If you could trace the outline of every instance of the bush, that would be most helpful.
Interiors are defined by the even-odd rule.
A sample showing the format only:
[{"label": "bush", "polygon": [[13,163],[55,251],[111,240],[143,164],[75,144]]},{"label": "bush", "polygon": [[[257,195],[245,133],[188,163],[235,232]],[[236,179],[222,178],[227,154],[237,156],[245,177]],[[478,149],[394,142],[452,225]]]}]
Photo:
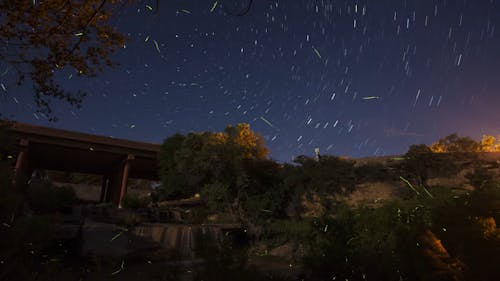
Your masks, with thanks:
[{"label": "bush", "polygon": [[123,197],[122,202],[122,207],[130,209],[136,210],[140,208],[146,208],[149,204],[151,202],[151,198],[149,197],[140,197],[136,195],[131,194],[127,194]]},{"label": "bush", "polygon": [[204,239],[204,237],[197,237],[197,245],[200,245],[195,254],[204,260],[204,266],[195,271],[193,280],[200,281],[231,281],[235,280],[244,281],[270,281],[291,280],[293,279],[280,276],[260,270],[256,267],[248,264],[248,249],[244,247],[235,248],[227,238],[222,240],[217,246],[215,243],[210,243],[209,239]]},{"label": "bush", "polygon": [[142,218],[138,215],[134,213],[127,213],[126,215],[122,217],[118,220],[117,224],[125,229],[131,229],[133,228],[142,222]]},{"label": "bush", "polygon": [[299,219],[301,220],[292,220],[287,219],[283,220],[279,220],[272,223],[265,229],[263,234],[263,238],[269,241],[274,245],[281,245],[287,242],[291,242],[295,244],[303,243],[311,240],[314,236],[315,227],[311,220]]},{"label": "bush", "polygon": [[356,181],[359,183],[364,182],[368,182],[385,181],[392,180],[394,177],[384,165],[380,163],[369,163],[355,168]]},{"label": "bush", "polygon": [[[35,205],[43,200],[44,211],[59,209],[61,206],[61,198],[66,198],[69,193],[65,189],[61,192],[57,191],[41,192],[42,198],[38,199],[34,195],[33,189],[28,189],[27,185],[19,189],[12,185],[12,175],[11,170],[12,166],[8,165],[1,165],[5,163],[0,160],[0,219],[1,223],[0,230],[0,256],[2,260],[0,274],[0,280],[32,280],[34,277],[33,272],[43,275],[45,269],[42,261],[47,260],[49,255],[52,257],[59,253],[54,253],[53,244],[56,224],[58,221],[55,216],[47,215],[39,215],[25,216],[22,206],[28,203]],[[27,201],[27,196],[22,191],[26,189],[31,200],[34,196],[37,201]],[[53,197],[60,198],[51,203]]]},{"label": "bush", "polygon": [[[318,161],[308,157],[302,156],[298,157],[293,161],[301,165],[297,167],[285,167],[287,172],[284,176],[287,185],[296,186],[303,186],[304,189],[323,193],[336,193],[351,192],[356,184],[355,175],[354,163],[353,161],[334,156],[325,155],[320,157]],[[287,179],[288,175],[291,179]]]},{"label": "bush", "polygon": [[189,212],[182,212],[182,220],[184,223],[201,224],[206,222],[207,218],[211,213],[209,209],[208,210],[206,206],[193,206],[195,207],[190,207],[187,211]]},{"label": "bush", "polygon": [[480,166],[478,166],[473,169],[473,172],[468,172],[465,176],[469,181],[470,184],[474,187],[478,189],[483,189],[489,187],[490,187],[495,184],[494,183],[493,174],[486,169]]},{"label": "bush", "polygon": [[224,211],[228,205],[229,186],[227,184],[219,183],[215,183],[213,184],[207,184],[202,188],[201,192],[201,196],[206,203],[207,207],[212,211]]},{"label": "bush", "polygon": [[55,212],[61,212],[65,211],[69,208],[77,203],[78,199],[73,189],[69,186],[55,187],[47,183],[40,183],[42,184],[33,185],[29,187],[29,204],[32,210],[40,214],[50,213]]},{"label": "bush", "polygon": [[249,218],[256,222],[261,222],[269,218],[282,218],[286,217],[286,210],[287,206],[290,202],[290,196],[289,188],[283,184],[280,184],[272,186],[267,191],[256,194],[248,195],[244,203],[245,210]]}]

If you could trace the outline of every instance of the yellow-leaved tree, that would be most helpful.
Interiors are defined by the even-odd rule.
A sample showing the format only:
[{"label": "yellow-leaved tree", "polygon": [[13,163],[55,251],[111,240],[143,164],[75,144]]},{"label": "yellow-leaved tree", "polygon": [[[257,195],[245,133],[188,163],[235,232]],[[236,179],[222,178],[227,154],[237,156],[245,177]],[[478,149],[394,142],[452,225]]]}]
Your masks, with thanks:
[{"label": "yellow-leaved tree", "polygon": [[481,151],[486,152],[492,152],[496,151],[496,147],[495,142],[496,144],[496,138],[492,136],[488,135],[483,135],[480,145],[481,145]]}]

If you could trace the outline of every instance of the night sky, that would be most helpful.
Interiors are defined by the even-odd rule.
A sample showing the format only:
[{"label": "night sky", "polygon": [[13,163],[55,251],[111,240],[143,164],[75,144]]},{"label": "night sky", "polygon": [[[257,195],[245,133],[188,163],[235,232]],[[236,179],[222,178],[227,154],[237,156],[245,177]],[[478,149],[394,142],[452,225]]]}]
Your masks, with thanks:
[{"label": "night sky", "polygon": [[6,97],[0,104],[1,110],[6,116],[13,114],[18,121],[120,138],[157,143],[177,132],[185,134],[194,131],[222,131],[226,125],[245,122],[264,136],[272,158],[279,161],[289,161],[300,154],[313,155],[317,146],[321,153],[354,157],[401,154],[405,152],[410,144],[424,143],[429,144],[441,137],[454,132],[480,139],[482,134],[500,135],[500,4],[498,0],[416,0],[412,1],[390,0],[363,1],[293,0],[274,1],[254,0],[249,13],[243,16],[233,16],[246,4],[245,0],[219,0],[213,11],[215,1],[191,0],[160,1],[159,11],[155,14],[155,1],[142,1],[124,10],[115,21],[117,29],[129,37],[127,45],[112,57],[121,64],[92,79],[78,79],[66,72],[60,81],[68,89],[89,92],[80,110],[61,103],[53,103],[54,115],[60,119],[55,124],[36,112],[30,88],[10,86],[0,92]]}]

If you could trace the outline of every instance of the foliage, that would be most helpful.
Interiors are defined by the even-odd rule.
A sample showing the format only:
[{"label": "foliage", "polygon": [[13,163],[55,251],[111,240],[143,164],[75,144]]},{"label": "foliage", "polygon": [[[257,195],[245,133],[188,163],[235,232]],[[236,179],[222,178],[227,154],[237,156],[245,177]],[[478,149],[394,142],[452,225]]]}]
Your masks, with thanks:
[{"label": "foliage", "polygon": [[496,143],[496,138],[493,136],[485,135],[484,134],[480,143],[481,147],[481,151],[486,152],[492,152],[497,151],[498,145],[494,143]]},{"label": "foliage", "polygon": [[491,276],[498,276],[500,273],[497,263],[500,258],[500,241],[499,237],[490,237],[487,235],[489,230],[484,228],[484,221],[489,221],[498,222],[500,219],[500,188],[495,184],[454,199],[454,208],[444,208],[435,213],[435,227],[437,234],[439,230],[440,237],[449,252],[454,255],[460,257],[460,260],[468,267],[465,271],[465,280],[491,280]]},{"label": "foliage", "polygon": [[493,184],[495,184],[493,176],[493,174],[483,167],[478,165],[477,167],[474,167],[473,171],[466,174],[465,176],[469,181],[470,184],[474,187],[480,189],[482,189],[492,185]]},{"label": "foliage", "polygon": [[435,143],[430,146],[431,150],[436,153],[445,153],[468,152],[496,152],[500,151],[500,136],[498,139],[493,136],[489,135],[483,135],[481,141],[476,141],[468,137],[460,137],[456,134],[452,134],[440,139]]},{"label": "foliage", "polygon": [[402,162],[402,170],[404,175],[416,180],[418,181],[418,185],[425,186],[427,179],[431,177],[446,176],[450,176],[455,174],[459,171],[457,165],[454,163],[453,158],[448,155],[443,155],[435,153],[428,147],[423,144],[418,145],[411,145],[405,156],[405,158]]},{"label": "foliage", "polygon": [[355,173],[356,181],[360,183],[361,182],[367,182],[388,181],[393,180],[395,176],[381,163],[370,163],[356,167],[354,173]]},{"label": "foliage", "polygon": [[32,272],[43,271],[42,263],[43,257],[47,252],[52,244],[55,231],[55,222],[51,216],[35,216],[31,217],[15,217],[13,221],[9,219],[6,223],[9,227],[3,226],[0,230],[0,254],[2,257],[2,271],[0,271],[0,280],[29,280],[33,279]]},{"label": "foliage", "polygon": [[352,191],[354,189],[355,181],[355,177],[354,162],[334,156],[321,156],[318,161],[307,157],[300,157],[295,160],[295,162],[301,164],[300,168],[295,171],[300,174],[298,180],[302,182],[306,187],[307,190],[329,193]]},{"label": "foliage", "polygon": [[403,165],[403,169],[406,173],[419,181],[419,186],[425,183],[429,176],[429,171],[437,166],[437,160],[435,156],[429,148],[425,145],[421,144],[422,145],[414,145],[410,146],[409,150],[405,155],[405,159],[402,164]]},{"label": "foliage", "polygon": [[273,241],[276,245],[280,245],[287,242],[292,242],[296,244],[303,243],[308,241],[314,237],[314,226],[312,220],[302,219],[281,219],[283,220],[278,220],[270,224],[266,229],[263,235],[263,238]]},{"label": "foliage", "polygon": [[[35,101],[40,112],[50,115],[52,111],[50,104],[51,99],[57,99],[65,101],[72,105],[79,107],[85,94],[68,92],[61,88],[57,78],[62,74],[68,75],[68,71],[73,70],[77,76],[91,77],[103,71],[103,67],[113,65],[109,56],[123,46],[125,37],[116,31],[110,21],[112,16],[118,12],[122,5],[119,0],[98,0],[76,1],[57,0],[47,1],[15,0],[5,0],[0,2],[0,9],[4,15],[0,19],[0,39],[2,46],[0,53],[0,60],[11,66],[3,71],[20,85],[26,80],[32,82]],[[12,70],[11,74],[7,73]]]},{"label": "foliage", "polygon": [[405,277],[411,276],[414,272],[413,264],[415,259],[418,255],[418,236],[424,229],[432,224],[432,220],[430,216],[430,210],[426,206],[420,207],[418,203],[414,201],[408,202],[393,202],[375,210],[365,209],[361,210],[355,222],[354,229],[354,238],[352,241],[352,253],[360,263],[364,266],[364,270],[371,273],[371,277],[376,279],[395,280],[399,279],[400,274]]},{"label": "foliage", "polygon": [[239,149],[241,154],[244,159],[265,159],[269,152],[265,146],[263,138],[258,134],[255,133],[250,130],[250,125],[246,123],[240,123],[235,126],[230,125],[226,127],[224,131],[227,137],[227,142],[232,145]]},{"label": "foliage", "polygon": [[350,246],[354,233],[352,228],[354,221],[354,217],[351,211],[340,213],[335,219],[329,218],[323,218],[319,223],[321,227],[314,228],[313,238],[307,242],[308,254],[303,258],[303,262],[310,275],[308,280],[346,280],[344,279],[354,280],[361,279],[359,270],[356,265],[351,263],[352,257]]},{"label": "foliage", "polygon": [[261,136],[251,131],[248,124],[239,124],[235,126],[228,126],[223,133],[191,133],[186,136],[177,134],[165,140],[159,156],[160,176],[162,183],[162,188],[167,198],[172,199],[191,196],[195,193],[201,192],[209,205],[214,210],[229,210],[233,215],[240,211],[241,204],[246,195],[247,188],[250,184],[250,178],[246,170],[253,167],[252,162],[264,161],[267,154],[267,148],[263,145],[263,141]]},{"label": "foliage", "polygon": [[[331,156],[323,156],[317,161],[314,159],[306,157],[299,157],[295,162],[301,165],[285,165],[279,166],[271,161],[256,161],[252,162],[252,167],[244,166],[249,179],[249,187],[245,190],[247,195],[245,203],[245,208],[249,216],[254,221],[262,223],[270,219],[281,219],[290,216],[299,217],[303,210],[302,201],[302,197],[305,191],[317,193],[324,199],[327,194],[349,192],[353,190],[357,180],[354,162],[337,157]],[[331,203],[327,200],[321,200],[325,208]]]},{"label": "foliage", "polygon": [[186,195],[190,195],[194,193],[192,190],[186,190],[186,180],[177,166],[177,154],[181,147],[185,138],[185,136],[179,134],[175,134],[165,140],[162,146],[158,157],[159,173],[162,185],[158,192],[167,199],[174,198],[178,198]]},{"label": "foliage", "polygon": [[288,280],[284,278],[270,274],[265,274],[253,266],[248,265],[248,258],[247,249],[245,248],[234,249],[227,241],[223,241],[220,245],[210,245],[198,243],[202,245],[196,253],[205,260],[205,266],[195,272],[194,279],[192,280],[201,281],[230,281],[234,280],[251,281],[262,280],[260,281],[270,280]]},{"label": "foliage", "polygon": [[28,195],[30,208],[37,213],[41,214],[57,212],[63,212],[78,202],[77,196],[72,188],[68,186],[55,187],[47,183],[42,183],[38,184],[32,184],[29,188],[29,193]]},{"label": "foliage", "polygon": [[150,204],[151,200],[151,198],[147,197],[139,197],[139,196],[128,193],[123,197],[122,203],[122,207],[135,210],[141,208],[145,208]]},{"label": "foliage", "polygon": [[447,152],[451,153],[456,152],[477,152],[481,151],[481,144],[468,137],[460,137],[456,134],[452,134],[440,139],[435,143],[430,146],[431,151],[437,153]]},{"label": "foliage", "polygon": [[140,224],[143,220],[138,214],[134,213],[128,213],[124,216],[120,217],[120,219],[115,223],[120,226],[124,229],[128,231],[128,229],[132,229],[136,226]]},{"label": "foliage", "polygon": [[211,184],[207,184],[202,188],[201,192],[201,196],[205,201],[208,208],[212,211],[222,211],[229,206],[229,202],[227,197],[229,186],[223,183],[217,183],[219,182]]},{"label": "foliage", "polygon": [[[433,210],[439,206],[446,205],[447,200],[443,201],[441,196],[437,196],[433,199],[420,197],[416,197],[409,200],[390,202],[377,209],[365,208],[357,210],[351,210],[345,209],[337,214],[334,219],[323,219],[321,223],[324,227],[315,228],[314,239],[309,240],[309,254],[304,260],[314,280],[320,280],[334,276],[339,279],[360,280],[368,279],[381,280],[414,280],[418,274],[417,269],[421,267],[424,261],[419,249],[418,236],[423,230],[433,226]],[[448,199],[449,194],[443,196]]]},{"label": "foliage", "polygon": [[248,180],[248,186],[245,190],[244,207],[249,218],[254,221],[262,222],[270,218],[282,218],[286,216],[286,209],[290,201],[294,186],[286,183],[283,181],[290,175],[289,166],[282,167],[278,165],[273,161],[269,160],[256,160],[246,162],[244,167]]},{"label": "foliage", "polygon": [[[275,246],[291,243],[305,248],[309,254],[303,260],[312,280],[329,280],[333,278],[355,280],[442,280],[444,276],[454,278],[461,275],[451,269],[466,270],[466,277],[479,276],[478,280],[487,280],[483,273],[476,273],[482,268],[495,272],[494,264],[487,263],[483,268],[477,261],[483,259],[479,254],[479,250],[488,252],[491,257],[496,257],[500,241],[496,241],[495,220],[499,220],[497,184],[487,171],[478,166],[468,177],[470,181],[482,188],[461,197],[452,193],[450,189],[435,187],[427,189],[425,183],[430,176],[450,176],[459,171],[452,156],[435,153],[425,145],[411,146],[402,163],[397,175],[377,163],[354,168],[354,162],[333,156],[322,156],[317,160],[303,156],[296,159],[296,165],[279,165],[270,160],[245,157],[249,150],[240,149],[241,141],[230,141],[227,133],[206,133],[180,137],[176,145],[171,145],[170,171],[176,171],[186,186],[195,183],[202,186],[202,196],[212,211],[225,211],[229,210],[259,227],[258,238]],[[301,199],[306,191],[319,194],[323,206],[332,193],[352,191],[356,183],[368,181],[382,181],[394,179],[398,175],[406,177],[411,181],[418,180],[414,188],[420,195],[410,191],[404,199],[390,202],[379,208],[347,209],[338,204],[332,205],[330,216],[312,219],[299,219],[301,214]],[[464,147],[472,151],[470,142],[466,140],[451,150],[458,151]],[[221,264],[227,261],[221,258],[211,269],[226,270]],[[228,272],[245,271],[244,267],[229,267]],[[469,269],[459,266],[463,260]],[[212,272],[206,271],[207,276],[217,276]],[[194,175],[191,180],[186,175]]]},{"label": "foliage", "polygon": [[[209,216],[212,212],[205,206],[195,206],[189,208],[188,212],[184,211],[182,214],[182,222],[192,224],[202,224],[207,222],[208,215]],[[218,217],[216,223],[233,222],[231,219],[226,221],[222,220]]]},{"label": "foliage", "polygon": [[[307,235],[315,238],[308,241],[309,255],[303,260],[313,280],[326,280],[334,276],[338,279],[365,280],[490,280],[491,276],[497,276],[499,272],[496,262],[500,257],[500,237],[494,223],[499,219],[500,188],[496,185],[461,196],[454,195],[448,188],[437,188],[433,190],[433,197],[415,196],[409,199],[390,202],[379,208],[373,209],[348,210],[337,214],[334,219],[321,219],[319,225],[328,225],[328,229],[312,228],[313,232]],[[433,234],[436,244],[426,244],[423,237],[428,233]]]},{"label": "foliage", "polygon": [[[0,255],[2,259],[0,274],[0,280],[31,280],[33,277],[32,272],[43,272],[42,261],[44,256],[52,245],[54,232],[54,227],[57,222],[53,216],[35,214],[29,217],[24,215],[23,208],[27,204],[26,195],[21,189],[17,189],[12,183],[12,171],[9,159],[0,159],[0,220],[2,224],[0,228]],[[25,186],[20,186],[20,188],[28,188]]]}]

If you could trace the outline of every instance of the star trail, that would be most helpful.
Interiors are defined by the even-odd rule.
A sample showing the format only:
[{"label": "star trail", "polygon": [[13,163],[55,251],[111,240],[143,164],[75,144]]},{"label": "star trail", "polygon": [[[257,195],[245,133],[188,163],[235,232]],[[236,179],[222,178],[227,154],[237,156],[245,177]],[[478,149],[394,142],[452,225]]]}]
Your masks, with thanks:
[{"label": "star trail", "polygon": [[500,23],[500,5],[496,0],[356,1],[299,0],[289,1],[253,1],[247,14],[236,16],[249,2],[244,0],[206,1],[184,1],[154,1],[139,1],[123,9],[114,19],[116,28],[128,37],[127,43],[112,58],[120,64],[91,79],[82,79],[69,72],[58,78],[66,89],[88,92],[80,110],[57,101],[52,105],[59,122],[48,122],[47,118],[37,113],[29,86],[14,87],[0,77],[1,111],[18,121],[120,138],[158,143],[175,132],[220,131],[228,124],[249,123],[251,128],[264,136],[272,158],[281,161],[290,161],[300,154],[313,155],[316,147],[321,153],[355,157],[402,154],[410,144],[429,143],[453,132],[479,139],[482,134],[498,135],[500,131],[500,78],[500,44],[498,28]]}]

